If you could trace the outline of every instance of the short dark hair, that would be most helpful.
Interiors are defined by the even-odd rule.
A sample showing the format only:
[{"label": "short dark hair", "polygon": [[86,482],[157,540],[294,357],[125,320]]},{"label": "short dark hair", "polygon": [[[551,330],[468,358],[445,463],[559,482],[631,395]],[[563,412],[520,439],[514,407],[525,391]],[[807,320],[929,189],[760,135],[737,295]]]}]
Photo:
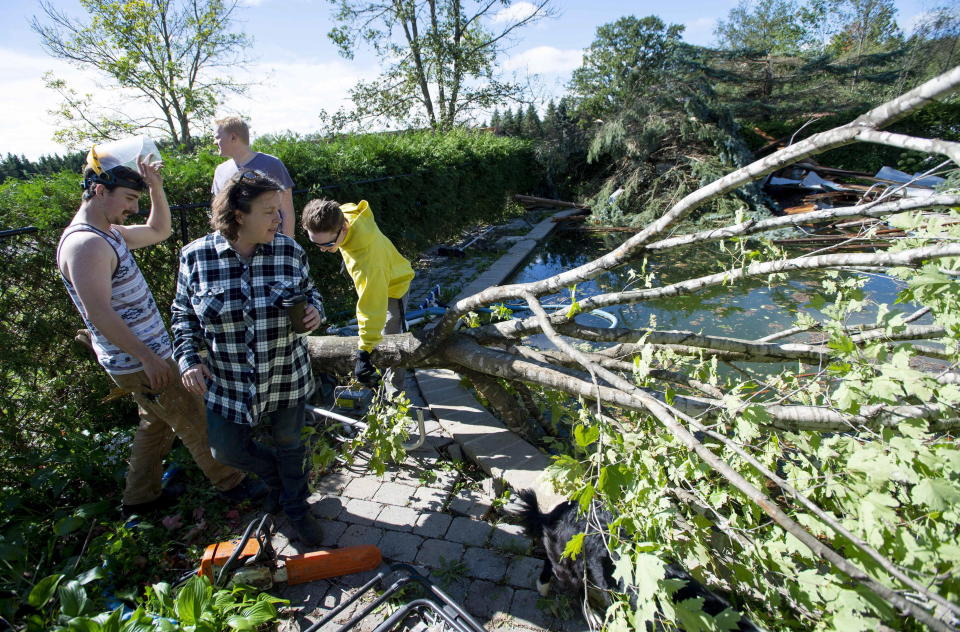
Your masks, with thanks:
[{"label": "short dark hair", "polygon": [[218,230],[229,240],[235,240],[238,234],[239,224],[234,211],[239,211],[245,214],[250,214],[252,201],[263,193],[282,191],[283,187],[279,182],[261,172],[253,170],[246,170],[233,176],[213,200],[210,223],[212,230]]},{"label": "short dark hair", "polygon": [[93,197],[96,184],[103,184],[109,192],[119,187],[129,188],[141,192],[147,189],[146,182],[140,174],[132,169],[124,166],[117,166],[97,173],[94,169],[88,167],[84,170],[82,186],[83,190],[83,199],[88,200]]},{"label": "short dark hair", "polygon": [[315,199],[308,202],[304,208],[301,217],[301,224],[304,230],[316,233],[333,232],[340,229],[345,219],[337,201],[325,199]]}]

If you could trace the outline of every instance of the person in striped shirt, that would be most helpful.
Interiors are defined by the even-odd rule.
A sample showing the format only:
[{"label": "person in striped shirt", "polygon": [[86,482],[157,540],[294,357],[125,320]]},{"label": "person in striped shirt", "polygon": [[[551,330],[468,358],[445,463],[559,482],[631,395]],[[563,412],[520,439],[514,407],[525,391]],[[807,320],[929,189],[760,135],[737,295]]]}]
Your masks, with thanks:
[{"label": "person in striped shirt", "polygon": [[[178,435],[202,471],[229,500],[264,497],[268,490],[262,482],[245,478],[244,472],[216,461],[209,450],[202,402],[182,388],[173,360],[171,342],[151,292],[130,251],[161,242],[170,236],[170,211],[163,188],[160,162],[138,163],[139,173],[120,164],[106,170],[96,163],[84,171],[82,205],[62,235],[57,252],[57,264],[67,290],[90,333],[91,344],[99,362],[118,386],[132,393],[139,407],[140,421],[132,443],[121,510],[125,516],[161,509],[175,500],[162,489],[163,458],[171,448],[174,437]],[[140,195],[149,188],[152,209],[144,225],[124,226],[126,220],[138,211]]]}]

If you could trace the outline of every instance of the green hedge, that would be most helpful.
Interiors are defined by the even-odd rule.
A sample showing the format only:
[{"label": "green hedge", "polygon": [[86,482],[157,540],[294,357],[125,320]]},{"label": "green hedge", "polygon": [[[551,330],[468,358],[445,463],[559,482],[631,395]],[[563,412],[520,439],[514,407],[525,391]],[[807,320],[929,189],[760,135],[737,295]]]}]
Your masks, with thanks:
[{"label": "green hedge", "polygon": [[[72,350],[70,341],[82,322],[68,299],[54,265],[54,252],[61,229],[75,213],[80,201],[79,174],[65,173],[23,181],[10,180],[0,185],[0,229],[37,226],[38,232],[0,239],[5,265],[0,272],[0,310],[5,320],[0,335],[0,459],[9,465],[0,476],[0,487],[26,484],[36,464],[50,458],[56,448],[70,449],[78,432],[88,437],[129,423],[136,417],[132,402],[101,404],[100,399],[109,392],[110,381],[93,362]],[[527,141],[464,131],[444,133],[421,132],[352,136],[329,140],[282,137],[265,139],[254,147],[282,158],[298,187],[311,190],[294,196],[298,215],[308,198],[326,196],[343,202],[369,200],[382,230],[410,257],[434,244],[457,238],[460,231],[479,223],[500,220],[512,193],[530,191],[536,180],[532,150]],[[207,203],[213,169],[222,159],[207,150],[196,156],[166,155],[165,186],[171,204]],[[180,242],[179,211],[174,211],[174,237],[157,246],[137,251],[136,257],[160,306],[171,304]],[[321,253],[298,234],[298,239],[310,252],[312,276],[327,299],[329,313],[351,308],[353,289],[339,270],[339,258]],[[208,232],[206,208],[182,211],[191,240]],[[68,491],[80,494],[82,485]]]}]

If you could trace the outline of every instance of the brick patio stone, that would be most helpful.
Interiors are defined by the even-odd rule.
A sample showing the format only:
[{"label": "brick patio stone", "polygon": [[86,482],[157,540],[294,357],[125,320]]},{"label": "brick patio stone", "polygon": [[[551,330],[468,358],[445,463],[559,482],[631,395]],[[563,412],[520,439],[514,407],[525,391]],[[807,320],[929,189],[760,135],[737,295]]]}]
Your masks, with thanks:
[{"label": "brick patio stone", "polygon": [[525,534],[523,527],[505,523],[498,523],[493,529],[490,540],[490,545],[495,548],[513,553],[526,553],[530,551],[531,545],[531,541]]},{"label": "brick patio stone", "polygon": [[510,604],[513,598],[514,590],[508,586],[498,585],[488,581],[477,579],[471,584],[464,604],[469,612],[475,616],[488,619],[500,612],[509,613]]},{"label": "brick patio stone", "polygon": [[311,505],[311,513],[320,518],[335,519],[343,510],[345,500],[334,497],[326,497],[318,500]]},{"label": "brick patio stone", "polygon": [[368,526],[354,524],[349,526],[344,532],[338,541],[338,546],[343,547],[368,544],[373,545],[377,545],[384,533],[382,529]]},{"label": "brick patio stone", "polygon": [[419,488],[408,506],[419,511],[438,511],[442,509],[447,495],[446,491],[426,486]]},{"label": "brick patio stone", "polygon": [[447,532],[448,528],[452,521],[452,517],[448,514],[436,512],[424,512],[419,515],[412,533],[426,537],[433,538],[440,538]]},{"label": "brick patio stone", "polygon": [[536,583],[539,576],[543,569],[544,561],[539,559],[525,556],[519,556],[512,559],[509,564],[506,573],[506,581],[510,584],[522,588],[536,589]]},{"label": "brick patio stone", "polygon": [[428,539],[422,543],[420,550],[415,560],[419,564],[432,568],[437,568],[447,564],[459,561],[465,548],[460,544],[437,539]]},{"label": "brick patio stone", "polygon": [[386,482],[381,484],[377,492],[373,495],[372,500],[383,503],[400,506],[406,506],[414,496],[417,490],[416,486],[410,486],[392,482]]},{"label": "brick patio stone", "polygon": [[372,524],[384,506],[379,503],[354,498],[349,500],[340,515],[338,519],[351,523],[368,525]]},{"label": "brick patio stone", "polygon": [[345,486],[342,493],[345,496],[358,499],[371,500],[381,486],[381,482],[378,478],[372,477],[366,477],[355,479]]},{"label": "brick patio stone", "polygon": [[483,521],[464,517],[455,517],[447,531],[446,538],[448,540],[459,542],[469,546],[484,546],[492,528],[490,524]]},{"label": "brick patio stone", "polygon": [[514,594],[510,609],[511,614],[517,619],[528,623],[532,625],[552,630],[558,629],[558,621],[537,607],[537,603],[541,597],[537,592],[530,590],[516,590]]},{"label": "brick patio stone", "polygon": [[379,527],[396,531],[403,531],[408,532],[412,530],[419,516],[419,512],[407,507],[400,507],[392,505],[384,505],[376,519],[375,524]]},{"label": "brick patio stone", "polygon": [[327,547],[331,547],[335,546],[348,526],[346,523],[338,521],[321,519],[317,521],[321,526],[323,538],[322,539],[322,546]]},{"label": "brick patio stone", "polygon": [[398,562],[413,562],[418,554],[420,545],[425,539],[414,534],[391,531],[389,531],[384,534],[378,545],[384,558]]},{"label": "brick patio stone", "polygon": [[322,475],[314,485],[314,492],[318,494],[335,496],[340,494],[344,487],[353,480],[355,477],[349,473],[338,471]]},{"label": "brick patio stone", "polygon": [[470,547],[464,553],[463,560],[467,567],[469,575],[475,578],[498,582],[503,578],[506,572],[508,560],[499,552],[476,547]]}]

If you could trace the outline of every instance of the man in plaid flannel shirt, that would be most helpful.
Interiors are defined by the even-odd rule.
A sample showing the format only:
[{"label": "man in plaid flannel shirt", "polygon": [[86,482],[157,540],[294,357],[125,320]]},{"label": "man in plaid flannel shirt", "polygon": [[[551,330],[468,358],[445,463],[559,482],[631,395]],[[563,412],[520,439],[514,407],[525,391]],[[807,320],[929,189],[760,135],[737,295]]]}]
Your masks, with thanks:
[{"label": "man in plaid flannel shirt", "polygon": [[[304,250],[292,239],[280,233],[280,184],[258,172],[245,172],[234,177],[214,200],[211,224],[216,231],[185,246],[181,252],[177,291],[173,306],[174,352],[186,389],[206,396],[209,443],[216,459],[259,475],[271,489],[269,511],[283,510],[306,545],[320,545],[320,527],[309,512],[307,480],[308,462],[301,431],[304,421],[304,405],[314,386],[305,337],[293,331],[283,301],[301,295],[308,300],[303,322],[308,332],[323,323],[321,298],[309,278],[309,268]],[[273,448],[253,440],[253,427],[263,421],[272,423]]]}]

